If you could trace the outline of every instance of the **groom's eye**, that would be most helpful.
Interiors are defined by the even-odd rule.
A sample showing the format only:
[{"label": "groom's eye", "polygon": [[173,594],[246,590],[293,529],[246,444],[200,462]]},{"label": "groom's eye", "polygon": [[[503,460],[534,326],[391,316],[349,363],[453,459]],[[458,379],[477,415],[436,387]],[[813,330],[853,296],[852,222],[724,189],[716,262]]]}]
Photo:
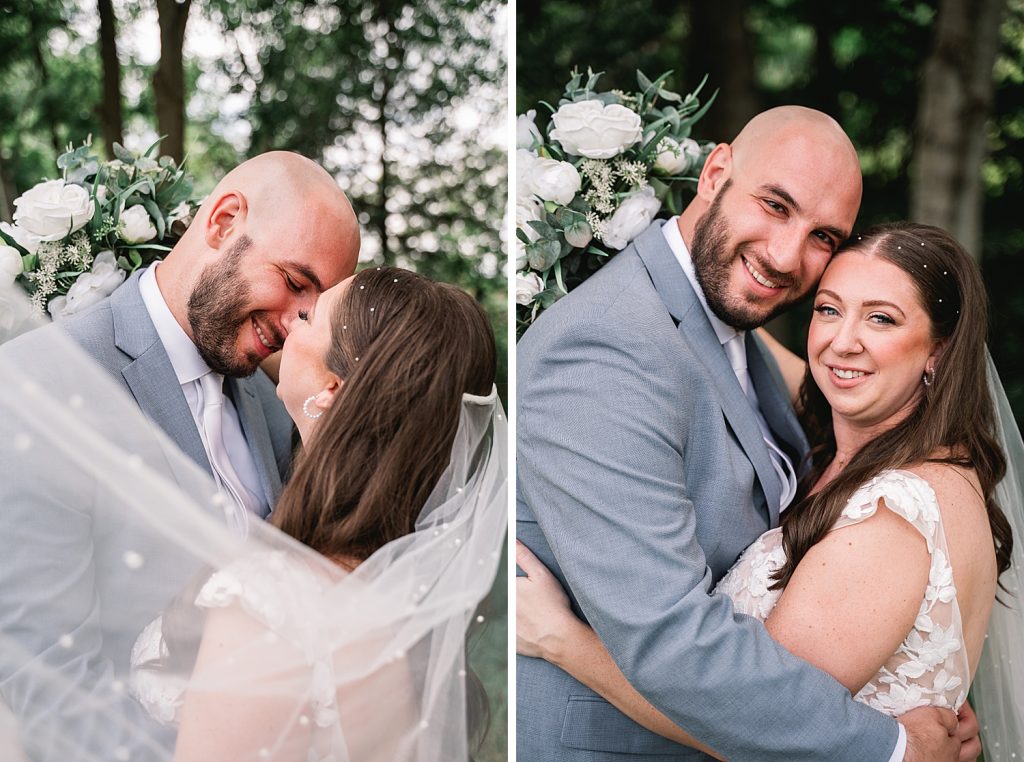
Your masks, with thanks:
[{"label": "groom's eye", "polygon": [[303,287],[292,279],[292,278],[286,275],[285,277],[288,288],[292,291],[296,293],[302,293]]}]

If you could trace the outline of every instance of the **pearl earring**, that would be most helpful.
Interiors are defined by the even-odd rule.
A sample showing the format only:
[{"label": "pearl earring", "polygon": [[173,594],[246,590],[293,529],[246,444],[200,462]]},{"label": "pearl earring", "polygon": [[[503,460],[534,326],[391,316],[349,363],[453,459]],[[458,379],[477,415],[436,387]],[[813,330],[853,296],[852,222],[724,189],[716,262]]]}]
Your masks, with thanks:
[{"label": "pearl earring", "polygon": [[302,410],[305,416],[314,420],[319,418],[323,415],[323,411],[319,411],[315,414],[311,413],[308,406],[316,399],[316,395],[312,395],[303,402]]}]

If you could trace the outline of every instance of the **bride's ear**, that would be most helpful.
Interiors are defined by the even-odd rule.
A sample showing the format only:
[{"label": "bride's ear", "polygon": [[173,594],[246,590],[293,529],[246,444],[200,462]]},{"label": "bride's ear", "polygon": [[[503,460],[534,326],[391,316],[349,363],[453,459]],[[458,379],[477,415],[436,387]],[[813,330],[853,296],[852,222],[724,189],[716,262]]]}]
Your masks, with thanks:
[{"label": "bride's ear", "polygon": [[925,369],[928,373],[933,373],[942,356],[948,345],[948,339],[939,339],[934,342],[933,349],[926,362]]},{"label": "bride's ear", "polygon": [[328,410],[334,403],[344,383],[338,376],[331,373],[327,384],[320,392],[315,395],[314,403],[317,408],[324,411]]}]

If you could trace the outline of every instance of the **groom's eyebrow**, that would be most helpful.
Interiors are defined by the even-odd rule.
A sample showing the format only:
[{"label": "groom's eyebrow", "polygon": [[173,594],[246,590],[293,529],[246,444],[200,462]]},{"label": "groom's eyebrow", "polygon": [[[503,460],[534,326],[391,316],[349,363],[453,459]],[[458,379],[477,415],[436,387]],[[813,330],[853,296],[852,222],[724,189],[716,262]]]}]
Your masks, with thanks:
[{"label": "groom's eyebrow", "polygon": [[302,263],[293,261],[289,261],[287,264],[310,282],[319,293],[324,291],[322,283],[314,271],[306,265]]},{"label": "groom's eyebrow", "polygon": [[[798,202],[782,187],[774,184],[767,184],[762,186],[762,191],[775,195],[791,207],[793,211],[799,214],[802,210]],[[837,244],[845,240],[849,237],[850,233],[833,226],[825,225],[818,227],[818,229],[835,237]]]}]

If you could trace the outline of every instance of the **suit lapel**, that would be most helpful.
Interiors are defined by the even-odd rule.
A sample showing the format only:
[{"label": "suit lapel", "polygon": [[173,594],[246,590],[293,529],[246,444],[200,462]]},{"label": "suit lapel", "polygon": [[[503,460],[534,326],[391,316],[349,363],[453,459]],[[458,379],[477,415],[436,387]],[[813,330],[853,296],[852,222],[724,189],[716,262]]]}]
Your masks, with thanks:
[{"label": "suit lapel", "polygon": [[111,310],[113,321],[115,346],[133,360],[120,370],[138,405],[149,418],[159,425],[188,456],[212,475],[212,471],[193,417],[171,364],[142,299],[138,284],[140,272],[136,271],[126,283],[111,296]]},{"label": "suit lapel", "polygon": [[233,387],[232,396],[246,440],[255,461],[268,504],[272,510],[280,494],[282,486],[275,455],[264,410],[257,394],[252,388],[251,379],[229,379],[229,385]]},{"label": "suit lapel", "polygon": [[776,524],[781,496],[781,487],[750,402],[744,393],[698,298],[661,232],[662,220],[654,223],[633,242],[652,279],[655,288],[678,325],[680,334],[696,361],[702,364],[711,378],[716,379],[715,390],[727,421],[754,468],[766,499],[769,513]]}]

